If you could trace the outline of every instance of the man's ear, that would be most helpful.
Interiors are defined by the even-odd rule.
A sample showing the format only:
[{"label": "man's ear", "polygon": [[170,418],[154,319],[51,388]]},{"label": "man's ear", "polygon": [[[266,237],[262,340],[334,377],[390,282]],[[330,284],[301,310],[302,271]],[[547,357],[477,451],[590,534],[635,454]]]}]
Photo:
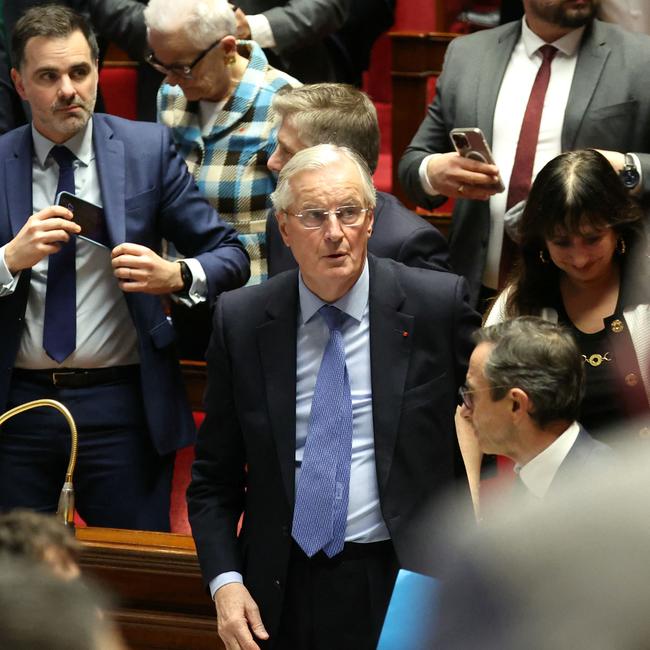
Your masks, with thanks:
[{"label": "man's ear", "polygon": [[18,93],[22,100],[27,100],[21,74],[15,67],[12,67],[10,72],[11,78]]},{"label": "man's ear", "polygon": [[509,391],[509,396],[512,401],[511,409],[513,413],[517,413],[519,415],[527,414],[529,410],[530,400],[526,392],[519,388],[514,388]]},{"label": "man's ear", "polygon": [[236,37],[232,35],[226,35],[221,41],[220,46],[226,55],[235,55],[237,48],[237,44]]}]

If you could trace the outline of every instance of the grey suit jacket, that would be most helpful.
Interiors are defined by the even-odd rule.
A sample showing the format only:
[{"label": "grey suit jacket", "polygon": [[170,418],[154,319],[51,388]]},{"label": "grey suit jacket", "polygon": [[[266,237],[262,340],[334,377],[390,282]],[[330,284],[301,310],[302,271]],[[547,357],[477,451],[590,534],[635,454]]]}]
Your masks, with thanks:
[{"label": "grey suit jacket", "polygon": [[[643,170],[642,201],[650,205],[650,36],[626,32],[617,26],[594,20],[585,32],[579,53],[562,129],[562,150],[569,150],[594,147],[638,154]],[[452,151],[449,131],[455,127],[480,127],[491,145],[494,111],[500,86],[513,49],[520,36],[522,24],[518,21],[454,40],[449,46],[433,103],[429,106],[427,115],[399,163],[399,176],[406,193],[420,205],[431,208],[442,203],[446,197],[430,197],[421,187],[418,171],[422,159],[429,154]],[[489,210],[487,202],[456,200],[450,234],[450,260],[454,272],[464,275],[469,283],[472,304],[476,302],[486,259],[489,230]]]}]

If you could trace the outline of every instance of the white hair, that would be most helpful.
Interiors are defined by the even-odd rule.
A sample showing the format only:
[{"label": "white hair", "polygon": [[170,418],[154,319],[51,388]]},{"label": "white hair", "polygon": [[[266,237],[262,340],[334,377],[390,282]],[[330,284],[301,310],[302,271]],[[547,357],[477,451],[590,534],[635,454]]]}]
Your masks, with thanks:
[{"label": "white hair", "polygon": [[226,0],[150,0],[144,11],[145,20],[148,30],[168,34],[183,31],[199,48],[207,48],[220,38],[236,34],[236,22],[234,12]]},{"label": "white hair", "polygon": [[362,196],[366,207],[374,208],[376,204],[376,195],[370,171],[366,162],[359,154],[347,147],[330,144],[320,144],[297,152],[281,170],[276,189],[270,196],[277,213],[286,211],[294,201],[294,195],[291,185],[291,180],[295,175],[304,171],[319,170],[340,163],[342,157],[348,159],[357,170],[361,184]]}]

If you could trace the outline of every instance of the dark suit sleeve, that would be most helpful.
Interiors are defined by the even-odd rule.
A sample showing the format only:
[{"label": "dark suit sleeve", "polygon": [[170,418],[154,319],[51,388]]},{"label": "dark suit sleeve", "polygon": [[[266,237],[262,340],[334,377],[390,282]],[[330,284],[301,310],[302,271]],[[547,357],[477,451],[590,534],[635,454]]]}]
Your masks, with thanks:
[{"label": "dark suit sleeve", "polygon": [[401,184],[408,197],[422,207],[432,209],[444,203],[447,197],[441,196],[432,196],[426,193],[422,187],[419,176],[419,168],[422,161],[426,156],[436,153],[446,153],[453,150],[448,131],[455,126],[447,122],[443,109],[443,99],[448,91],[446,87],[454,82],[454,74],[448,70],[453,67],[453,52],[455,44],[453,40],[448,46],[442,73],[436,84],[436,95],[433,101],[429,106],[424,120],[403,155],[399,163],[398,173]]},{"label": "dark suit sleeve", "polygon": [[430,269],[440,271],[450,271],[449,263],[448,246],[445,238],[436,228],[424,227],[414,231],[403,243],[396,259],[408,266]]},{"label": "dark suit sleeve", "polygon": [[481,325],[481,317],[475,310],[470,307],[468,286],[466,281],[463,277],[459,277],[456,285],[455,294],[453,324],[453,333],[456,382],[457,388],[464,383],[469,363],[469,359],[474,348],[473,334]]},{"label": "dark suit sleeve", "polygon": [[89,14],[94,27],[101,37],[116,44],[127,52],[131,58],[138,60],[142,59],[147,47],[146,28],[144,17],[145,4],[135,0],[86,0]]},{"label": "dark suit sleeve", "polygon": [[221,292],[243,286],[250,276],[250,265],[248,256],[238,238],[236,231],[219,217],[216,212],[200,193],[185,163],[174,147],[169,129],[163,127],[161,141],[162,181],[161,186],[163,194],[160,201],[160,215],[162,222],[162,234],[167,240],[172,241],[180,253],[188,257],[194,257],[200,262],[206,274],[208,285],[208,300],[213,301]]},{"label": "dark suit sleeve", "polygon": [[[392,195],[379,192],[377,196],[377,206],[375,216],[375,231],[370,240],[370,250],[374,255],[391,257],[408,266],[449,272],[449,252],[446,238],[439,231],[420,216],[408,209]],[[375,251],[374,243],[381,246]]]},{"label": "dark suit sleeve", "polygon": [[19,100],[10,77],[9,59],[6,45],[2,34],[0,32],[0,134],[4,133],[14,128],[25,121],[20,119],[18,113],[23,113],[19,109]]},{"label": "dark suit sleeve", "polygon": [[308,46],[335,32],[341,28],[348,16],[351,0],[292,0],[262,13],[268,20],[277,45],[274,49],[278,54],[283,55]]},{"label": "dark suit sleeve", "polygon": [[205,400],[206,408],[206,418],[199,432],[195,450],[196,458],[192,468],[192,480],[187,493],[189,517],[202,571],[206,584],[222,572],[229,571],[243,572],[242,562],[237,543],[237,524],[244,507],[245,473],[245,450],[236,411],[232,380],[232,360],[229,355],[224,320],[224,296],[217,301],[211,341],[207,354],[208,368],[208,387]]}]

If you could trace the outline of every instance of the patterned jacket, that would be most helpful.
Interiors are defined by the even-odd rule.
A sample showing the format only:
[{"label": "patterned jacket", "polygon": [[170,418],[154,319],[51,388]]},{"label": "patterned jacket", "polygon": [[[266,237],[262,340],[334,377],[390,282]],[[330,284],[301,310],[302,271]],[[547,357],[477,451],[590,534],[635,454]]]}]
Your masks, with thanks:
[{"label": "patterned jacket", "polygon": [[179,87],[163,84],[158,93],[158,120],[172,129],[173,137],[179,152],[185,160],[201,191],[225,221],[235,226],[251,260],[251,278],[248,284],[258,284],[267,277],[265,234],[266,215],[271,205],[269,195],[275,189],[276,180],[265,164],[276,146],[276,127],[271,108],[273,94],[286,85],[296,86],[300,83],[284,73],[269,66],[262,49],[253,41],[238,41],[238,51],[248,58],[249,62],[243,77],[219,114],[209,135],[202,135],[198,102],[188,102]]}]

